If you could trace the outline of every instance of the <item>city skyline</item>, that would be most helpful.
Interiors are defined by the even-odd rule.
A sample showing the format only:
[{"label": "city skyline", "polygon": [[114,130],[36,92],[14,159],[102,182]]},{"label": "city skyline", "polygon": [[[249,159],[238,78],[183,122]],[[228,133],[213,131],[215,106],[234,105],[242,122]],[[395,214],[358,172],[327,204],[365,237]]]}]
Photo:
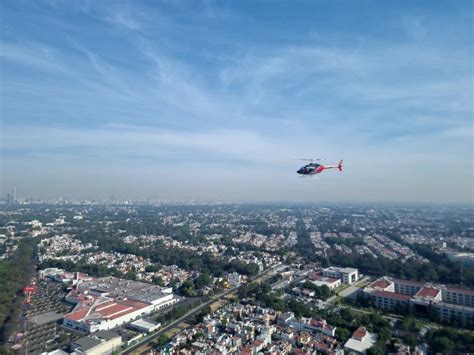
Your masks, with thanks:
[{"label": "city skyline", "polygon": [[[338,1],[300,2],[296,7],[284,2],[196,2],[76,2],[72,4],[50,1],[32,3],[8,1],[2,3],[1,73],[0,195],[4,196],[16,186],[19,197],[57,198],[63,196],[80,199],[115,196],[119,199],[144,200],[157,197],[166,200],[277,201],[333,201],[473,203],[472,4],[467,1],[420,1],[407,3],[363,1],[356,3]],[[345,170],[328,172],[319,177],[303,179],[295,175],[302,158],[321,158],[332,164],[344,158]]]}]

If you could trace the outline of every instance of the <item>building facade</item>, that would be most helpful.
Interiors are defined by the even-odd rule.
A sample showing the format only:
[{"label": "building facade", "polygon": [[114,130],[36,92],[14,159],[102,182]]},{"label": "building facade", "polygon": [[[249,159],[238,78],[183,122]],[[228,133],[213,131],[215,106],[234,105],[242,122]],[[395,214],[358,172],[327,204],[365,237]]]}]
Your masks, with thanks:
[{"label": "building facade", "polygon": [[415,313],[430,316],[436,316],[440,321],[448,323],[454,323],[466,327],[474,325],[474,291],[466,289],[449,287],[449,286],[417,282],[386,277],[382,277],[368,285],[363,291],[366,297],[371,300],[376,307],[389,311],[399,310],[404,311],[411,311]]},{"label": "building facade", "polygon": [[349,284],[349,285],[354,283],[354,282],[358,281],[359,277],[358,269],[352,268],[346,268],[336,267],[332,266],[323,270],[323,276],[329,278],[339,279],[343,282],[341,283]]}]

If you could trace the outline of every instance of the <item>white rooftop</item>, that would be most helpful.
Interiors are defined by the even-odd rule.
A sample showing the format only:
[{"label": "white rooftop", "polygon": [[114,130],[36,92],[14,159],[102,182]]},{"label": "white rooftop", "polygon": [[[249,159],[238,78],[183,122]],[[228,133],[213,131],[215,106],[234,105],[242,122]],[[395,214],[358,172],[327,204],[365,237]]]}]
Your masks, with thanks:
[{"label": "white rooftop", "polygon": [[377,335],[372,333],[367,333],[367,334],[362,341],[352,338],[351,338],[345,343],[344,348],[346,349],[355,351],[360,353],[364,353],[375,344],[377,339]]},{"label": "white rooftop", "polygon": [[359,270],[355,268],[351,268],[345,267],[347,268],[342,267],[338,267],[332,266],[325,269],[324,270],[324,271],[333,272],[350,273],[356,272]]},{"label": "white rooftop", "polygon": [[148,320],[140,319],[130,323],[131,326],[139,327],[140,328],[147,329],[148,331],[152,331],[160,327],[160,323],[153,322]]}]

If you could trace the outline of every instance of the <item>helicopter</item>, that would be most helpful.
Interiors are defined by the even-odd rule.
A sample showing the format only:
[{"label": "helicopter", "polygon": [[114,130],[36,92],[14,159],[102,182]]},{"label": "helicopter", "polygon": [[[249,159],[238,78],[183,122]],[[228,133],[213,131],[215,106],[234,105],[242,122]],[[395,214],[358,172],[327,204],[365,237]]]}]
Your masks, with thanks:
[{"label": "helicopter", "polygon": [[342,171],[343,165],[343,160],[339,160],[341,161],[336,165],[324,165],[316,163],[315,162],[315,161],[319,161],[322,159],[299,159],[302,160],[306,160],[310,162],[310,163],[305,165],[298,170],[296,172],[302,176],[311,176],[322,173],[324,170],[329,169],[333,169],[337,168],[341,173]]}]

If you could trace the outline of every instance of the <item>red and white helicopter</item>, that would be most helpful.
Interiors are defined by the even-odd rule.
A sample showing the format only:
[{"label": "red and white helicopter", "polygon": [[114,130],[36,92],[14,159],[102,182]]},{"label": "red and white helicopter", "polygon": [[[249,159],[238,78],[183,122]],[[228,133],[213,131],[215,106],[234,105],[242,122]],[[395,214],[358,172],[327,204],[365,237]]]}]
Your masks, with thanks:
[{"label": "red and white helicopter", "polygon": [[322,173],[324,170],[337,168],[341,173],[342,171],[343,165],[343,160],[339,160],[341,161],[336,165],[326,165],[315,163],[315,161],[319,161],[322,159],[299,159],[302,160],[306,160],[310,162],[310,163],[305,165],[298,170],[297,169],[297,174],[299,174],[302,176],[311,176]]}]

